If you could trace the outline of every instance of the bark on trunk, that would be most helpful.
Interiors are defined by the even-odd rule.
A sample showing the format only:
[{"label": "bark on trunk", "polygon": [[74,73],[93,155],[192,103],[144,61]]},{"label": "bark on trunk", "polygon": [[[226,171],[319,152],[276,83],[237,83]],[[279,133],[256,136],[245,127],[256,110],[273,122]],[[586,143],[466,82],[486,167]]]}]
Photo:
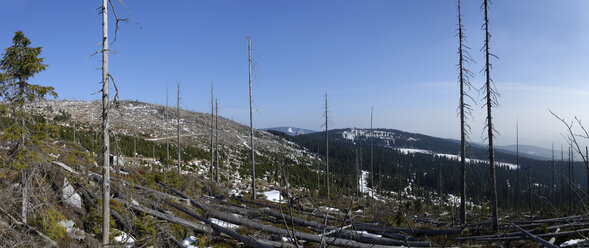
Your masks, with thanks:
[{"label": "bark on trunk", "polygon": [[102,128],[103,142],[102,146],[103,164],[102,172],[103,176],[102,193],[103,193],[102,200],[102,245],[109,245],[110,218],[110,166],[109,162],[110,157],[109,136],[109,120],[108,116],[109,108],[109,92],[108,69],[108,24],[107,7],[108,1],[104,0],[102,2],[102,25],[103,29],[102,50],[102,82],[103,86],[102,93]]}]

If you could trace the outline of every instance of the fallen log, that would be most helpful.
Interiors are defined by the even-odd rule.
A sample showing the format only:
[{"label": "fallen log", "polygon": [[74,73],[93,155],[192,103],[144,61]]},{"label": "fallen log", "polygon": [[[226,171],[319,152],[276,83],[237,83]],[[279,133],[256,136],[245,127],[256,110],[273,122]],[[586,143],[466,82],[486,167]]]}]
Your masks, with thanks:
[{"label": "fallen log", "polygon": [[[319,213],[315,212],[310,212],[297,209],[294,209],[297,214],[302,214],[319,218],[326,218],[329,220],[340,222],[344,222],[348,220],[342,219],[337,217]],[[281,208],[271,205],[257,202],[244,199],[240,197],[233,197],[231,198],[242,202],[264,207],[275,209],[279,209]]]},{"label": "fallen log", "polygon": [[447,235],[460,234],[462,231],[462,229],[455,228],[451,229],[408,229],[404,228],[384,227],[371,224],[363,223],[351,223],[356,228],[362,230],[367,230],[378,233],[382,232],[397,233],[397,232],[416,235],[430,235],[434,236],[441,235]]},{"label": "fallen log", "polygon": [[[589,228],[583,228],[585,229],[580,229],[561,232],[549,233],[541,234],[535,236],[539,237],[558,237],[572,235],[582,233],[589,233]],[[510,236],[512,237],[507,237],[489,238],[475,239],[475,241],[479,241],[492,242],[499,241],[516,240],[524,238],[526,238],[522,236]]]},{"label": "fallen log", "polygon": [[209,225],[215,230],[221,233],[223,233],[235,239],[240,242],[242,242],[252,247],[270,248],[274,246],[264,244],[259,242],[253,238],[242,235],[230,229],[222,227],[216,224],[211,222],[210,220],[200,216],[193,212],[181,207],[174,204],[168,200],[162,199],[164,202],[180,211]]},{"label": "fallen log", "polygon": [[317,243],[325,243],[329,245],[347,247],[370,248],[374,248],[395,247],[393,246],[386,246],[362,243],[351,240],[330,237],[326,237],[298,231],[291,232],[285,229],[275,227],[236,217],[232,215],[219,212],[204,205],[198,202],[192,198],[173,188],[169,187],[167,188],[180,196],[190,200],[192,204],[200,208],[212,216],[231,223],[243,225],[262,231],[288,236],[292,235],[299,239]]},{"label": "fallen log", "polygon": [[[135,235],[137,234],[132,227],[130,223],[115,210],[111,208],[110,211],[116,221],[124,227],[124,231],[131,233]],[[82,196],[89,202],[97,209],[100,207],[95,204],[94,199],[96,199],[96,195],[94,194],[90,191],[84,186],[80,183],[76,181],[76,185],[82,192]]]},{"label": "fallen log", "polygon": [[[455,240],[472,240],[476,239],[495,238],[505,237],[516,236],[523,236],[522,232],[517,231],[519,232],[513,232],[497,234],[485,235],[474,236],[462,237],[456,237]],[[589,226],[589,223],[585,222],[581,223],[561,224],[553,226],[550,226],[545,229],[549,230],[557,230],[561,228],[585,227]],[[534,230],[526,230],[529,232],[534,232]]]},{"label": "fallen log", "polygon": [[20,221],[15,218],[8,213],[4,212],[1,207],[0,209],[0,213],[8,217],[10,222],[15,225],[22,226],[25,232],[34,233],[40,237],[47,243],[44,244],[48,247],[59,247],[57,243],[52,239],[46,235],[35,228],[31,226],[26,223]]},{"label": "fallen log", "polygon": [[[389,234],[402,232],[403,233],[417,235],[445,235],[458,234],[462,232],[462,229],[455,228],[451,229],[445,229],[439,230],[431,229],[407,229],[401,228],[383,227],[367,223],[357,222],[352,221],[334,217],[330,216],[322,215],[321,214],[297,210],[297,214],[303,214],[312,216],[320,218],[327,218],[331,220],[337,221],[348,224],[352,224],[356,229],[363,230],[380,233],[387,233]],[[276,209],[279,207],[277,207],[244,199],[238,197],[234,197],[234,199],[244,202]]]},{"label": "fallen log", "polygon": [[115,199],[124,204],[129,208],[167,221],[176,224],[189,228],[199,233],[212,234],[214,233],[210,227],[200,224],[188,221],[184,219],[164,213],[137,205],[138,204],[133,204],[121,199]]},{"label": "fallen log", "polygon": [[156,227],[158,230],[158,231],[163,233],[169,237],[167,238],[173,242],[178,248],[184,248],[184,245],[180,242],[171,234],[162,228],[158,225],[156,225]]},{"label": "fallen log", "polygon": [[[285,220],[290,223],[294,223],[298,225],[311,228],[317,231],[325,231],[335,233],[327,236],[332,236],[336,235],[341,238],[354,240],[359,242],[366,243],[386,245],[406,245],[412,247],[429,247],[432,245],[428,242],[420,241],[413,237],[410,237],[400,234],[387,233],[387,235],[402,239],[378,238],[366,235],[356,231],[347,230],[332,226],[328,226],[315,222],[280,213],[268,208],[256,209],[252,209],[233,207],[229,206],[215,205],[216,208],[221,208],[231,212],[236,212],[243,215],[249,215],[262,213],[273,217],[281,221]],[[377,234],[384,236],[380,233]]]},{"label": "fallen log", "polygon": [[520,227],[515,224],[511,223],[511,225],[520,231],[528,237],[538,243],[548,248],[556,248],[558,247],[554,245],[534,235]]}]

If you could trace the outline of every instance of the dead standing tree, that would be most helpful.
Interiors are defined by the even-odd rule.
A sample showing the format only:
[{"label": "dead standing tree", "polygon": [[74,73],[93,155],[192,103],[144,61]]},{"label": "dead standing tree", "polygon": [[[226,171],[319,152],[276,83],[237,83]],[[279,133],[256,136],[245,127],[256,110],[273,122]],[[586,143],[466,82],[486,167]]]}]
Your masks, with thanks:
[{"label": "dead standing tree", "polygon": [[177,174],[180,175],[181,171],[181,151],[180,132],[180,106],[179,108],[180,100],[180,85],[181,84],[177,83]]},{"label": "dead standing tree", "polygon": [[371,149],[370,154],[371,172],[371,186],[372,190],[371,193],[371,202],[373,201],[374,195],[374,187],[375,189],[374,180],[374,176],[373,157],[373,145],[374,141],[373,124],[373,106],[371,109],[371,120],[370,133]]},{"label": "dead standing tree", "polygon": [[516,191],[516,208],[517,216],[521,215],[520,214],[520,206],[519,208],[520,200],[520,181],[519,183],[520,178],[519,174],[520,170],[519,157],[519,130],[518,121],[516,121]]},{"label": "dead standing tree", "polygon": [[329,170],[329,145],[328,124],[328,102],[327,93],[325,93],[325,110],[324,114],[325,120],[324,127],[325,125],[326,151],[325,157],[326,171],[326,189],[328,200],[330,196],[330,191]]},{"label": "dead standing tree", "polygon": [[469,47],[465,45],[466,36],[464,33],[464,28],[462,22],[461,5],[461,1],[458,0],[457,10],[458,8],[458,27],[459,49],[458,47],[459,61],[458,67],[459,73],[460,95],[459,110],[460,114],[461,136],[461,148],[460,157],[461,161],[460,202],[460,224],[466,224],[466,154],[468,138],[468,134],[470,133],[470,127],[466,120],[471,115],[472,109],[470,104],[466,103],[465,98],[469,98],[471,101],[475,102],[473,98],[465,91],[473,89],[469,79],[473,76],[473,73],[465,67],[473,61],[469,53]]},{"label": "dead standing tree", "polygon": [[215,125],[214,116],[214,98],[213,83],[211,80],[211,117],[210,121],[211,125],[211,138],[210,157],[209,175],[211,182],[213,179],[213,174],[214,154],[214,123]]},{"label": "dead standing tree", "polygon": [[251,46],[251,37],[246,37],[248,44],[248,70],[249,92],[249,98],[250,120],[250,137],[252,172],[252,199],[256,200],[256,195],[255,174],[255,155],[254,144],[253,133],[254,135],[253,126],[253,122],[252,99],[252,80],[251,75],[252,69]]},{"label": "dead standing tree", "polygon": [[[574,116],[575,121],[568,123],[565,119],[560,117],[550,110],[548,111],[557,119],[565,125],[566,129],[567,135],[563,135],[569,145],[570,152],[568,156],[573,157],[573,153],[577,153],[581,157],[582,161],[586,168],[588,183],[589,181],[589,158],[587,155],[587,148],[584,153],[581,147],[579,138],[585,139],[589,139],[589,133],[582,123],[580,119]],[[569,177],[568,181],[569,189],[569,205],[572,205],[572,193],[570,193],[570,188],[574,186],[574,180],[571,166],[569,166]],[[564,175],[564,157],[563,160],[563,164],[562,168],[563,172],[563,178],[561,178],[562,183],[562,202],[565,202]],[[579,190],[584,197],[580,199],[581,201],[589,199],[589,182],[587,185],[587,192],[583,192],[580,188]],[[575,123],[578,125],[579,133],[576,133],[574,125]]]},{"label": "dead standing tree", "polygon": [[216,160],[215,158],[216,163],[215,172],[215,179],[216,183],[219,183],[219,159],[218,132],[218,99],[215,99],[215,144],[215,152]]},{"label": "dead standing tree", "polygon": [[[108,41],[108,5],[110,5],[115,19],[115,28],[113,42],[116,41],[119,24],[120,21],[127,23],[128,19],[122,19],[117,16],[112,0],[102,0],[102,5],[98,8],[99,12],[102,16],[102,48],[98,53],[102,53],[102,75],[101,79],[102,85],[102,151],[103,166],[102,171],[103,176],[102,185],[103,196],[102,201],[102,245],[109,245],[110,219],[110,160],[109,133],[109,110],[110,106],[109,95],[109,78],[113,80],[113,85],[115,88],[115,94],[113,98],[114,106],[117,106],[118,90],[115,82],[112,76],[108,71],[109,54]],[[123,5],[122,1],[118,1]]]},{"label": "dead standing tree", "polygon": [[552,188],[551,186],[552,192],[552,205],[556,205],[556,174],[554,160],[554,143],[552,143]]},{"label": "dead standing tree", "polygon": [[110,187],[109,160],[110,156],[109,137],[109,121],[108,116],[109,104],[108,59],[108,19],[107,12],[108,8],[107,4],[107,0],[102,0],[102,26],[103,30],[102,47],[102,112],[102,150],[103,166],[102,170],[103,178],[102,190],[103,195],[102,202],[102,245],[109,245],[110,217]]},{"label": "dead standing tree", "polygon": [[168,88],[166,85],[166,98],[165,117],[164,127],[166,139],[166,165],[168,168],[165,168],[169,170],[169,159],[170,159],[169,152],[169,136],[167,127],[168,125],[168,114],[169,116],[168,107]]},{"label": "dead standing tree", "polygon": [[492,227],[494,231],[498,231],[498,220],[496,180],[494,151],[493,140],[496,131],[494,128],[492,120],[492,108],[498,106],[497,98],[499,94],[496,90],[490,75],[490,71],[492,67],[490,60],[491,56],[497,58],[496,56],[490,53],[490,46],[489,46],[491,35],[489,32],[489,18],[488,14],[489,4],[489,0],[484,0],[483,5],[481,6],[484,12],[484,23],[482,27],[485,33],[485,37],[483,49],[485,53],[485,66],[483,70],[485,73],[485,83],[483,88],[486,93],[484,97],[485,103],[484,105],[487,110],[487,114],[485,127],[488,133],[486,138],[488,141],[488,148],[490,172],[490,198],[492,210]]}]

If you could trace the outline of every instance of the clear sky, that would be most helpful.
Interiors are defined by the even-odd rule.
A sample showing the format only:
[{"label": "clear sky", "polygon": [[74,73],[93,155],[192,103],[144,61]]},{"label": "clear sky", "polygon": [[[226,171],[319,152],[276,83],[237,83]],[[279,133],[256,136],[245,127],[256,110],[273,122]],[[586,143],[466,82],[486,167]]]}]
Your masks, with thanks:
[{"label": "clear sky", "polygon": [[[370,107],[374,106],[374,127],[391,128],[449,138],[459,138],[457,72],[456,1],[436,0],[411,1],[389,0],[299,0],[295,1],[263,0],[150,1],[146,0],[124,0],[126,5],[142,28],[133,21],[121,25],[117,41],[109,46],[118,52],[110,57],[110,69],[117,82],[121,98],[165,105],[165,88],[170,87],[170,105],[175,105],[176,81],[181,83],[181,107],[207,113],[210,108],[210,81],[214,80],[216,97],[220,100],[220,115],[248,124],[247,35],[252,37],[257,71],[254,83],[254,127],[291,126],[321,130],[324,93],[329,94],[330,128],[370,127]],[[493,61],[492,76],[500,93],[500,108],[494,110],[499,144],[515,144],[515,122],[519,119],[521,143],[550,147],[551,141],[560,146],[564,127],[548,113],[549,108],[569,119],[578,116],[589,126],[588,100],[589,92],[589,1],[523,0],[495,0],[490,9],[491,50],[501,59]],[[9,47],[15,30],[22,29],[35,46],[42,46],[48,69],[37,76],[33,82],[55,86],[60,99],[97,100],[100,96],[91,94],[100,89],[100,57],[90,55],[100,49],[101,19],[97,10],[102,1],[80,1],[0,0],[0,48]],[[480,30],[483,19],[479,1],[466,0],[463,7],[465,28],[472,56],[476,61],[470,68],[478,76],[471,80],[476,87],[482,87],[483,55],[480,50],[484,33]],[[482,142],[484,111],[480,103],[475,106],[472,140]],[[124,6],[114,0],[120,17],[130,17]],[[470,92],[478,102],[482,98],[475,92]],[[111,18],[110,30],[114,32],[114,22]]]}]

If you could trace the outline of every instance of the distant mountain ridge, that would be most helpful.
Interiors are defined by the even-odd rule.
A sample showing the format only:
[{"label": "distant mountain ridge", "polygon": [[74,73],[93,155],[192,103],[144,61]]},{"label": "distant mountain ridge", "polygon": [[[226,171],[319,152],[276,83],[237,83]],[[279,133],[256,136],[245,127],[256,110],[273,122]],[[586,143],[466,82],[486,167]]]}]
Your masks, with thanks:
[{"label": "distant mountain ridge", "polygon": [[[529,145],[523,145],[519,144],[519,155],[525,157],[544,160],[552,160],[552,150],[540,147]],[[517,145],[507,145],[505,146],[496,146],[496,149],[508,153],[512,154],[516,154],[517,150]],[[554,155],[556,160],[560,159],[561,150],[554,150]]]},{"label": "distant mountain ridge", "polygon": [[[460,141],[453,139],[441,138],[418,133],[414,133],[393,129],[378,128],[373,130],[361,128],[348,128],[344,129],[329,130],[330,140],[350,141],[356,144],[369,144],[372,137],[375,146],[389,147],[398,149],[403,148],[424,150],[436,153],[458,155],[460,151]],[[484,144],[470,143],[470,154],[466,157],[487,160],[487,149]],[[515,153],[506,148],[498,148],[495,156],[498,161],[509,163],[515,163]],[[533,153],[528,153],[528,151],[534,151],[542,149],[537,147],[520,145],[520,157],[523,157],[536,160],[548,160],[543,156],[537,156]],[[311,135],[324,135],[324,132],[308,134]]]},{"label": "distant mountain ridge", "polygon": [[307,129],[292,127],[273,127],[269,128],[262,129],[264,130],[272,130],[282,132],[291,136],[308,134],[318,132],[316,131]]}]

